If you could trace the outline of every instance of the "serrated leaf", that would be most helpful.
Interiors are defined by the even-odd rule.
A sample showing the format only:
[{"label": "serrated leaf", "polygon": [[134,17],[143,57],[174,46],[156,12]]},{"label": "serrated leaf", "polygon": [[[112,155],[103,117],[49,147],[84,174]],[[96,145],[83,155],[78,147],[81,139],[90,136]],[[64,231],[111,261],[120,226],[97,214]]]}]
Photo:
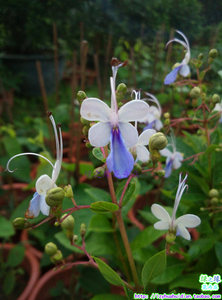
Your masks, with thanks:
[{"label": "serrated leaf", "polygon": [[140,232],[132,242],[131,244],[131,248],[134,252],[135,251],[140,248],[144,248],[151,244],[152,243],[164,234],[162,231],[156,230],[153,226],[149,226],[144,230]]},{"label": "serrated leaf", "polygon": [[94,156],[94,157],[103,162],[107,161],[106,160],[106,158],[104,158],[103,154],[101,150],[102,149],[95,147],[97,148],[93,148],[92,153]]},{"label": "serrated leaf", "polygon": [[6,264],[8,267],[12,267],[12,268],[17,266],[21,264],[24,258],[25,253],[25,249],[24,246],[20,245],[16,245],[18,246],[13,247],[10,251],[8,256]]},{"label": "serrated leaf", "polygon": [[108,282],[114,285],[121,286],[123,285],[122,279],[120,277],[114,270],[103,261],[101,259],[94,257],[93,258],[98,265],[98,267],[101,273]]},{"label": "serrated leaf", "polygon": [[112,232],[115,230],[112,227],[110,222],[108,218],[104,215],[100,215],[96,214],[98,215],[94,215],[91,220],[88,229],[89,231],[100,232]]},{"label": "serrated leaf", "polygon": [[150,281],[159,275],[160,275],[165,271],[166,265],[166,251],[164,250],[159,252],[147,260],[142,270],[142,280],[144,288],[146,289],[147,286]]},{"label": "serrated leaf", "polygon": [[215,245],[215,250],[217,258],[219,262],[220,266],[222,266],[222,242],[216,242]]},{"label": "serrated leaf", "polygon": [[119,208],[117,204],[112,203],[104,201],[99,201],[92,203],[90,206],[90,208],[93,212],[98,213],[105,213],[112,212],[110,213],[117,211]]},{"label": "serrated leaf", "polygon": [[15,233],[14,228],[11,222],[2,216],[0,216],[0,237],[2,238],[6,238],[11,236]]}]

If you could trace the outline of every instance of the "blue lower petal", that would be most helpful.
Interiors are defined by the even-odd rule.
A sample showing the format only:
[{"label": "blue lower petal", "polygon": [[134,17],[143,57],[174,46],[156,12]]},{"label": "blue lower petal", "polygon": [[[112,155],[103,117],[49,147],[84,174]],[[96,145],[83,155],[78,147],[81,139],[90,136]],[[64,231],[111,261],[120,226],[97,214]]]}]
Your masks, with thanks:
[{"label": "blue lower petal", "polygon": [[114,173],[115,177],[119,178],[119,179],[128,177],[130,174],[134,166],[134,159],[132,155],[127,149],[126,147],[120,131],[119,128],[116,128],[111,130],[111,138],[110,149],[111,151],[106,161],[107,165],[109,171]]},{"label": "blue lower petal", "polygon": [[172,158],[171,161],[170,159],[165,168],[165,176],[163,177],[167,178],[171,175],[173,163],[173,162]]},{"label": "blue lower petal", "polygon": [[40,202],[41,196],[36,192],[35,192],[32,199],[31,199],[28,210],[26,212],[26,217],[29,218],[37,217],[39,215],[40,209]]},{"label": "blue lower petal", "polygon": [[153,129],[155,126],[155,120],[151,122],[152,123],[147,124],[143,130],[144,131],[148,129]]},{"label": "blue lower petal", "polygon": [[167,85],[171,84],[172,83],[176,80],[177,75],[182,66],[183,65],[179,65],[179,66],[175,68],[168,74],[167,75],[164,80],[164,84]]}]

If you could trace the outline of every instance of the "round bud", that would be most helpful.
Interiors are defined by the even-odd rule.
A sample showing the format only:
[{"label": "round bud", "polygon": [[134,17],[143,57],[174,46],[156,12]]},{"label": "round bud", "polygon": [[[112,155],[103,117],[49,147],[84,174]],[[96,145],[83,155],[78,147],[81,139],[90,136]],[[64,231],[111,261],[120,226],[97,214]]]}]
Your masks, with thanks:
[{"label": "round bud", "polygon": [[157,150],[161,150],[165,148],[168,142],[167,139],[163,133],[159,132],[151,136],[150,140],[149,141],[149,147],[150,151]]},{"label": "round bud", "polygon": [[86,224],[82,223],[80,227],[80,232],[81,236],[84,236],[86,232]]},{"label": "round bud", "polygon": [[28,223],[26,219],[21,217],[17,217],[19,218],[15,218],[12,223],[13,223],[14,228],[17,229],[22,229],[27,228]]},{"label": "round bud", "polygon": [[209,196],[209,197],[213,198],[214,197],[218,197],[219,195],[219,193],[217,189],[211,189],[208,194]]},{"label": "round bud", "polygon": [[65,193],[63,189],[59,187],[58,187],[51,189],[47,192],[46,197],[46,203],[51,207],[57,206],[61,204],[65,196]]},{"label": "round bud", "polygon": [[212,97],[213,103],[216,103],[220,102],[220,96],[218,94],[214,94]]},{"label": "round bud", "polygon": [[68,185],[64,187],[65,197],[70,198],[72,198],[74,196],[73,193],[72,187],[69,183]]},{"label": "round bud", "polygon": [[176,238],[176,235],[174,233],[168,232],[166,235],[166,242],[170,244],[173,244]]},{"label": "round bud", "polygon": [[152,154],[150,156],[151,160],[153,163],[154,164],[158,162],[160,160],[161,156],[158,150],[152,150],[150,154]]},{"label": "round bud", "polygon": [[203,53],[201,53],[198,55],[198,59],[201,60],[202,60],[204,56]]},{"label": "round bud", "polygon": [[170,118],[169,120],[168,118],[164,120],[164,125],[168,126],[169,124],[170,126]]},{"label": "round bud", "polygon": [[199,87],[195,87],[191,89],[190,94],[191,98],[194,98],[195,99],[199,97],[201,92],[201,91]]},{"label": "round bud", "polygon": [[78,239],[78,235],[74,235],[73,238],[73,242],[75,243]]},{"label": "round bud", "polygon": [[86,125],[82,128],[82,131],[83,135],[87,136],[88,134],[89,127]]},{"label": "round bud", "polygon": [[88,149],[92,147],[92,145],[88,142],[85,143],[86,148],[88,148]]},{"label": "round bud", "polygon": [[96,178],[100,178],[104,177],[105,171],[105,167],[102,166],[102,167],[95,168],[93,171],[93,177]]},{"label": "round bud", "polygon": [[55,244],[51,242],[50,242],[46,244],[45,247],[45,253],[49,255],[50,256],[51,256],[55,255],[58,249],[56,245],[57,244]]},{"label": "round bud", "polygon": [[218,203],[219,201],[217,197],[215,197],[211,198],[211,202],[210,200],[211,204],[213,204],[213,205]]},{"label": "round bud", "polygon": [[170,113],[169,112],[165,112],[167,113],[163,113],[165,114],[163,115],[165,119],[169,119],[170,117]]},{"label": "round bud", "polygon": [[56,264],[62,261],[63,257],[62,252],[59,250],[57,250],[57,251],[54,255],[50,257],[51,262],[55,264]]},{"label": "round bud", "polygon": [[165,175],[165,170],[163,169],[156,171],[156,174],[160,177],[164,177]]},{"label": "round bud", "polygon": [[200,135],[198,136],[202,135],[202,130],[200,129],[197,130],[197,135]]},{"label": "round bud", "polygon": [[205,209],[206,208],[202,207],[201,206],[200,211],[205,211]]},{"label": "round bud", "polygon": [[212,49],[208,52],[210,53],[208,54],[210,58],[214,58],[213,59],[217,57],[218,55],[218,50],[216,49]]},{"label": "round bud", "polygon": [[[71,215],[70,215],[64,219],[61,224],[61,227],[65,230],[67,230],[73,232],[75,223],[75,220],[73,216]],[[68,215],[66,214],[65,214],[60,218],[62,219],[66,216]]]},{"label": "round bud", "polygon": [[77,94],[77,100],[80,102],[87,98],[87,96],[85,92],[83,91],[78,91]]}]

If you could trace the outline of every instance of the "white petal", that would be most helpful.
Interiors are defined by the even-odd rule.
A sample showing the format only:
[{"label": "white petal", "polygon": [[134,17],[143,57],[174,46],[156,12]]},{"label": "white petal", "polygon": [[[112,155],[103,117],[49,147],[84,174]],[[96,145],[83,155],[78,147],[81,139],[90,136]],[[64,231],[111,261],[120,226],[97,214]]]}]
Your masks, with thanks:
[{"label": "white petal", "polygon": [[123,105],[120,109],[118,113],[119,119],[119,121],[125,122],[138,121],[139,121],[145,118],[147,113],[148,113],[149,105],[145,102],[141,100],[133,100]]},{"label": "white petal", "polygon": [[157,221],[154,225],[154,228],[158,230],[168,230],[169,228],[169,223],[168,222],[160,221],[158,223]]},{"label": "white petal", "polygon": [[39,195],[45,195],[47,191],[55,186],[53,181],[52,180],[49,176],[45,174],[45,175],[40,176],[36,182],[36,190]]},{"label": "white petal", "polygon": [[137,147],[136,145],[136,150],[137,156],[136,160],[138,160],[142,162],[146,162],[149,161],[150,157],[150,154],[148,150],[145,146],[139,145]]},{"label": "white petal", "polygon": [[179,71],[180,75],[184,76],[182,77],[187,77],[190,73],[190,69],[188,65],[186,64],[184,64]]},{"label": "white petal", "polygon": [[177,152],[174,154],[173,167],[173,169],[177,169],[181,167],[182,164],[181,163],[182,159],[183,161],[183,157],[181,153]]},{"label": "white petal", "polygon": [[159,151],[161,155],[166,157],[171,158],[173,154],[171,151],[166,148],[164,149]]},{"label": "white petal", "polygon": [[191,238],[189,231],[185,228],[183,224],[178,224],[177,229],[180,236],[187,240],[190,240]]},{"label": "white petal", "polygon": [[121,132],[122,137],[125,143],[126,147],[130,148],[131,147],[135,145],[138,141],[138,134],[137,130],[133,125],[129,123],[119,122],[119,128]]},{"label": "white petal", "polygon": [[199,217],[195,215],[191,214],[188,214],[184,215],[176,219],[175,224],[177,225],[181,224],[186,227],[189,228],[194,228],[200,225],[201,221]]},{"label": "white petal", "polygon": [[29,218],[33,218],[38,216],[40,211],[40,201],[41,197],[36,191],[33,196],[33,197],[30,202],[29,207],[26,212],[25,216]]},{"label": "white petal", "polygon": [[47,204],[45,200],[45,195],[41,195],[40,202],[40,209],[43,215],[44,215],[48,216],[49,214],[50,208]]},{"label": "white petal", "polygon": [[138,139],[138,144],[144,145],[148,145],[149,144],[149,140],[152,135],[156,133],[156,130],[152,129],[148,129],[144,131],[140,134],[140,135]]},{"label": "white petal", "polygon": [[82,103],[80,111],[81,116],[85,119],[91,121],[101,121],[105,122],[109,121],[110,114],[111,110],[108,105],[104,102],[96,98],[86,98]]},{"label": "white petal", "polygon": [[161,121],[160,120],[156,120],[155,123],[155,128],[158,132],[163,126],[163,125]]},{"label": "white petal", "polygon": [[89,141],[92,146],[98,147],[102,147],[107,145],[110,141],[111,131],[111,127],[109,123],[107,122],[99,122],[91,127],[89,130],[88,135]]},{"label": "white petal", "polygon": [[151,206],[151,210],[155,217],[156,217],[162,221],[166,222],[170,224],[171,220],[171,219],[168,213],[165,209],[166,208],[164,208],[158,204],[154,204]]},{"label": "white petal", "polygon": [[217,103],[214,108],[213,111],[222,111],[222,103]]}]

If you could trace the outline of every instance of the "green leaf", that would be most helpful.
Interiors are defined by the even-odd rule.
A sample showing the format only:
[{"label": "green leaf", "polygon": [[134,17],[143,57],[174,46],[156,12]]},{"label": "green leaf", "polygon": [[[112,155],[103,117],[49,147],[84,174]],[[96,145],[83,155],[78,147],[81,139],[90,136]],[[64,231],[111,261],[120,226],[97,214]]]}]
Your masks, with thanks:
[{"label": "green leaf", "polygon": [[117,204],[112,203],[104,201],[98,201],[96,202],[95,202],[90,205],[90,209],[94,212],[97,213],[101,213],[114,212],[118,210],[119,208]]},{"label": "green leaf", "polygon": [[155,230],[153,226],[149,226],[144,230],[139,233],[133,241],[132,240],[131,247],[132,251],[137,251],[137,249],[144,248],[151,244],[152,243],[164,234],[164,232],[163,231]]},{"label": "green leaf", "polygon": [[7,261],[6,265],[9,267],[15,267],[21,264],[24,258],[25,253],[25,249],[24,246],[20,245],[18,245],[16,246],[10,250]]},{"label": "green leaf", "polygon": [[108,218],[104,215],[100,215],[96,214],[98,215],[94,215],[91,220],[88,229],[90,230],[88,231],[101,232],[112,232],[115,230],[112,227],[110,222]]},{"label": "green leaf", "polygon": [[113,295],[109,294],[98,294],[100,295],[96,295],[92,298],[90,299],[93,300],[105,300],[103,299],[108,300],[126,300],[126,297],[120,295],[112,294]]},{"label": "green leaf", "polygon": [[[138,180],[135,176],[130,182],[127,188],[123,198],[122,205],[123,206],[125,206],[132,198],[136,198],[137,194],[138,193],[135,193],[137,188]],[[125,180],[118,184],[116,195],[119,201],[122,194],[124,188],[127,181],[128,180]]]},{"label": "green leaf", "polygon": [[142,270],[142,280],[144,288],[146,288],[148,284],[151,280],[164,272],[166,267],[166,251],[164,250],[159,252],[147,260]]},{"label": "green leaf", "polygon": [[3,290],[5,295],[9,295],[13,290],[15,285],[15,274],[13,270],[9,270],[11,271],[7,272],[4,278],[3,285]]},{"label": "green leaf", "polygon": [[0,217],[0,237],[3,238],[7,238],[11,236],[15,233],[14,228],[11,222],[5,218],[1,216]]},{"label": "green leaf", "polygon": [[83,252],[70,244],[70,241],[63,232],[59,232],[55,234],[55,237],[64,248],[65,246],[65,248],[74,252],[82,253]]},{"label": "green leaf", "polygon": [[98,267],[101,273],[108,282],[114,285],[121,286],[123,285],[122,279],[120,277],[116,272],[103,261],[101,259],[94,257],[93,258],[98,265]]},{"label": "green leaf", "polygon": [[201,290],[201,284],[199,282],[199,278],[200,274],[199,273],[197,274],[190,274],[184,275],[184,274],[180,277],[172,282],[170,285],[169,289],[171,290],[178,287],[182,288],[186,288],[195,289]]},{"label": "green leaf", "polygon": [[222,266],[222,242],[216,242],[215,245],[215,250],[217,258],[219,262],[220,266]]},{"label": "green leaf", "polygon": [[165,271],[160,275],[154,278],[151,282],[151,283],[156,284],[167,284],[176,279],[182,272],[185,266],[185,264],[181,263],[183,264],[179,264],[167,267]]},{"label": "green leaf", "polygon": [[91,197],[93,201],[104,201],[111,202],[111,198],[109,193],[101,189],[98,188],[94,188],[93,187],[85,189],[85,192]]},{"label": "green leaf", "polygon": [[104,158],[103,154],[100,148],[93,148],[92,153],[94,156],[94,157],[103,162],[107,161],[106,160],[106,158]]}]

